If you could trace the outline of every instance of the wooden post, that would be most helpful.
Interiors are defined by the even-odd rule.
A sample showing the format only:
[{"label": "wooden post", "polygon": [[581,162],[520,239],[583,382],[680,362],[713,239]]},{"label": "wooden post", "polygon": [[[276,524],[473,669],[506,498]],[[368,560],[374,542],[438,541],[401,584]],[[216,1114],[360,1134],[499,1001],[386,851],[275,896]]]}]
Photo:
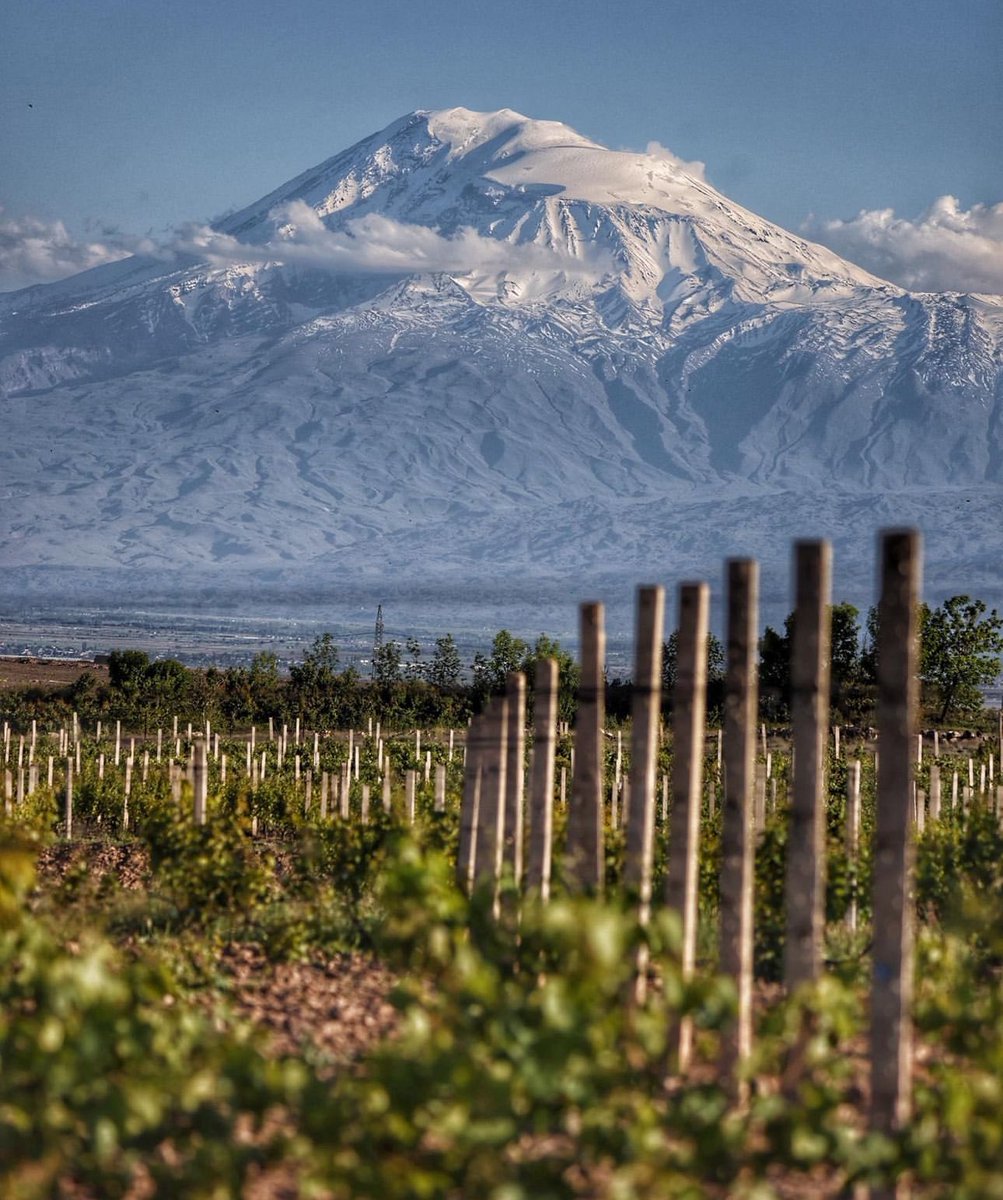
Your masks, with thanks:
[{"label": "wooden post", "polygon": [[405,801],[408,823],[413,825],[415,822],[416,773],[414,769],[408,769],[405,773]]},{"label": "wooden post", "polygon": [[[707,635],[709,604],[709,589],[706,583],[683,583],[679,589],[679,631],[676,676],[673,703],[673,737],[672,806],[668,850],[668,874],[665,897],[667,905],[679,913],[682,921],[681,970],[684,982],[693,977],[696,956],[699,830],[703,784],[707,665]],[[687,1069],[692,1051],[692,1022],[687,1018],[680,1023],[672,1037],[677,1069],[682,1073]]]},{"label": "wooden post", "polygon": [[199,738],[194,747],[193,782],[194,806],[194,820],[197,825],[205,825],[207,817],[207,773],[206,746],[203,739]]},{"label": "wooden post", "polygon": [[[881,538],[881,593],[879,607],[878,724],[881,753],[877,790],[874,853],[873,940],[870,1046],[871,1082],[871,1129],[891,1135],[910,1118],[912,1035],[910,1013],[913,987],[912,874],[913,866],[911,773],[917,709],[917,609],[920,592],[921,546],[918,531],[885,531]],[[873,1189],[872,1197],[904,1195],[900,1188]]]},{"label": "wooden post", "polygon": [[527,887],[537,892],[544,901],[549,897],[552,858],[554,782],[559,668],[555,658],[538,659],[535,666],[534,697],[534,733],[532,771],[530,788]]},{"label": "wooden post", "polygon": [[[853,760],[849,765],[847,780],[847,796],[845,837],[848,860],[855,877],[858,858],[860,822],[860,795],[861,765],[859,760]],[[847,924],[852,933],[857,929],[858,904],[855,893],[851,900],[847,915]]]},{"label": "wooden post", "polygon": [[522,672],[511,672],[506,681],[509,721],[508,725],[503,853],[503,863],[510,868],[516,887],[521,886],[523,872],[524,842],[524,775],[526,707],[526,679]]},{"label": "wooden post", "polygon": [[360,815],[361,824],[368,825],[370,805],[370,786],[364,783],[361,788]]},{"label": "wooden post", "polygon": [[601,603],[585,603],[580,609],[580,646],[581,668],[576,725],[576,750],[573,768],[571,807],[568,818],[566,855],[568,886],[570,890],[602,892],[604,877],[603,801],[603,762],[602,731],[605,707],[604,678],[605,643],[604,608]]},{"label": "wooden post", "polygon": [[477,716],[472,720],[468,730],[465,751],[464,782],[461,803],[459,837],[456,870],[457,884],[464,893],[469,895],[474,884],[479,818],[479,804],[481,785],[481,756],[483,741],[484,716]]},{"label": "wooden post", "polygon": [[939,765],[933,763],[930,768],[929,779],[930,790],[929,795],[929,814],[931,821],[939,820],[941,813],[941,782]]},{"label": "wooden post", "polygon": [[754,764],[753,826],[758,842],[759,836],[765,831],[766,819],[767,781],[765,764],[758,761]]},{"label": "wooden post", "polygon": [[647,921],[650,906],[655,802],[656,764],[661,701],[662,648],[664,633],[664,589],[660,586],[646,586],[638,588],[635,633],[635,663],[633,685],[629,788],[630,804],[624,872],[625,887],[639,903],[641,921]]},{"label": "wooden post", "polygon": [[390,767],[389,758],[382,777],[382,806],[384,811],[388,813],[392,810],[392,791]]},{"label": "wooden post", "polygon": [[65,795],[64,819],[65,825],[65,836],[67,840],[71,840],[73,835],[73,775],[74,765],[72,757],[67,757],[66,764]]},{"label": "wooden post", "polygon": [[720,1065],[724,1083],[735,1103],[744,1102],[746,1090],[739,1075],[751,1049],[752,1024],[753,876],[752,798],[757,706],[756,655],[758,624],[758,565],[755,561],[733,559],[728,561],[728,641],[724,704],[724,756],[725,784],[722,817],[722,850],[720,884],[720,971],[734,980],[738,998],[738,1009],[734,1021],[722,1031]]},{"label": "wooden post", "polygon": [[798,542],[795,549],[796,600],[791,666],[794,772],[789,829],[785,887],[786,927],[784,965],[785,983],[789,990],[818,978],[822,968],[825,902],[825,756],[830,684],[830,635],[831,547],[826,541]]},{"label": "wooden post", "polygon": [[485,715],[484,741],[480,754],[480,789],[475,868],[475,880],[479,883],[490,881],[495,888],[501,872],[504,831],[509,711],[507,698],[497,697],[490,702]]},{"label": "wooden post", "polygon": [[440,813],[445,812],[446,786],[447,768],[445,764],[436,764],[435,773],[434,812]]}]

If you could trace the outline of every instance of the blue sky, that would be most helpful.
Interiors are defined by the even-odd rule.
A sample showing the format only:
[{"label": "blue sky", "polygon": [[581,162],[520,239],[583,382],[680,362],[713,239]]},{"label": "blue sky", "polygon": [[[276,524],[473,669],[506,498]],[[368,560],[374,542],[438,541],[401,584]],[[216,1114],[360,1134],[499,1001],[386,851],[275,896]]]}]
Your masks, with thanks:
[{"label": "blue sky", "polygon": [[[13,0],[5,0],[0,18],[0,287],[20,285],[34,260],[22,256],[4,279],[3,261],[31,238],[112,246],[120,235],[154,234],[243,205],[415,107],[514,108],[530,116],[559,119],[613,148],[638,148],[657,140],[684,158],[705,161],[709,180],[738,202],[790,228],[803,228],[852,257],[929,255],[932,237],[942,272],[918,277],[935,286],[952,286],[942,259],[969,253],[973,262],[1003,246],[1003,175],[1003,4],[998,0],[649,0],[511,0],[491,6],[451,0],[325,0]],[[983,242],[958,242],[970,232]]]}]

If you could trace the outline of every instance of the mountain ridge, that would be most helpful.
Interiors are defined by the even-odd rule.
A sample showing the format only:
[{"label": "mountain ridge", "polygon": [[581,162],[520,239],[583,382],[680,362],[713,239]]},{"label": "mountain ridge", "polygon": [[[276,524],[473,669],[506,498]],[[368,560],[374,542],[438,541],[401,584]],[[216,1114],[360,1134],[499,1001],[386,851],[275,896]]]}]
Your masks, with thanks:
[{"label": "mountain ridge", "polygon": [[[10,567],[232,570],[238,564],[323,574],[375,547],[384,570],[470,571],[574,563],[579,545],[596,573],[619,544],[627,573],[690,551],[694,530],[660,518],[648,537],[624,524],[659,502],[684,507],[707,553],[773,553],[755,519],[744,548],[733,516],[744,505],[776,520],[779,545],[814,512],[822,535],[867,511],[889,513],[931,528],[946,495],[976,492],[968,559],[980,571],[998,553],[993,509],[1003,497],[1003,300],[943,294],[911,294],[742,209],[669,155],[607,150],[559,123],[453,109],[411,113],[154,258],[124,260],[64,281],[0,296],[0,396],[10,437],[0,456],[9,523],[0,540],[0,563]],[[714,503],[729,513],[727,527],[714,529]]]}]

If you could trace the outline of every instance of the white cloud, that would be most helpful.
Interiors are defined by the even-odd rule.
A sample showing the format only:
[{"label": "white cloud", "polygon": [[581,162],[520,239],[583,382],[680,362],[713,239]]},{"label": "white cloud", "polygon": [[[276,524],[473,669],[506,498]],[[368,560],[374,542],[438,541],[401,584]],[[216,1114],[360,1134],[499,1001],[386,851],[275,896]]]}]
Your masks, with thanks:
[{"label": "white cloud", "polygon": [[60,279],[102,264],[120,259],[147,246],[143,239],[127,238],[106,230],[99,240],[78,239],[68,231],[62,221],[50,221],[30,215],[17,217],[5,215],[0,207],[0,292]]},{"label": "white cloud", "polygon": [[963,210],[955,197],[948,195],[938,198],[925,213],[912,220],[897,216],[892,209],[862,211],[850,220],[826,220],[812,216],[801,226],[805,233],[873,273],[913,291],[949,291],[1003,294],[1003,202],[991,206],[979,204]]},{"label": "white cloud", "polygon": [[693,178],[706,182],[706,164],[700,160],[687,161],[681,158],[669,149],[656,141],[650,141],[647,145],[646,154],[668,161],[682,170]]},{"label": "white cloud", "polygon": [[188,225],[163,243],[104,230],[99,241],[74,239],[61,221],[45,221],[32,216],[4,218],[0,208],[0,292],[52,281],[137,253],[169,261],[179,254],[190,255],[216,266],[247,263],[281,263],[337,272],[396,274],[439,272],[450,274],[515,271],[556,271],[597,277],[612,267],[608,256],[598,252],[574,256],[560,250],[531,244],[516,245],[481,235],[467,227],[448,238],[427,227],[406,224],[374,214],[347,223],[343,230],[330,231],[310,205],[295,200],[271,213],[277,231],[273,239],[263,244],[248,244],[206,225]]},{"label": "white cloud", "polygon": [[436,272],[455,274],[517,270],[554,271],[593,275],[609,268],[607,257],[597,254],[580,257],[543,246],[510,243],[482,236],[469,227],[448,238],[427,227],[407,224],[374,213],[347,223],[343,230],[330,231],[314,210],[303,201],[293,201],[270,214],[276,226],[276,238],[259,246],[246,243],[206,226],[191,226],[184,230],[172,248],[219,265],[254,262],[278,262],[333,271],[397,274]]}]

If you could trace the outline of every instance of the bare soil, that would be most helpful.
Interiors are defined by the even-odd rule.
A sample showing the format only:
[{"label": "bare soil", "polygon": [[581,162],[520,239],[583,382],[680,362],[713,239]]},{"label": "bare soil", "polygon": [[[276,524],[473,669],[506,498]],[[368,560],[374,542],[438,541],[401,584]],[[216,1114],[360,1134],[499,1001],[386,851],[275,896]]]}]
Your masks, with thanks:
[{"label": "bare soil", "polygon": [[41,688],[47,690],[58,690],[68,686],[85,673],[92,673],[103,684],[108,682],[108,669],[107,664],[84,660],[51,659],[28,657],[0,657],[0,690],[17,690],[27,688]]}]

